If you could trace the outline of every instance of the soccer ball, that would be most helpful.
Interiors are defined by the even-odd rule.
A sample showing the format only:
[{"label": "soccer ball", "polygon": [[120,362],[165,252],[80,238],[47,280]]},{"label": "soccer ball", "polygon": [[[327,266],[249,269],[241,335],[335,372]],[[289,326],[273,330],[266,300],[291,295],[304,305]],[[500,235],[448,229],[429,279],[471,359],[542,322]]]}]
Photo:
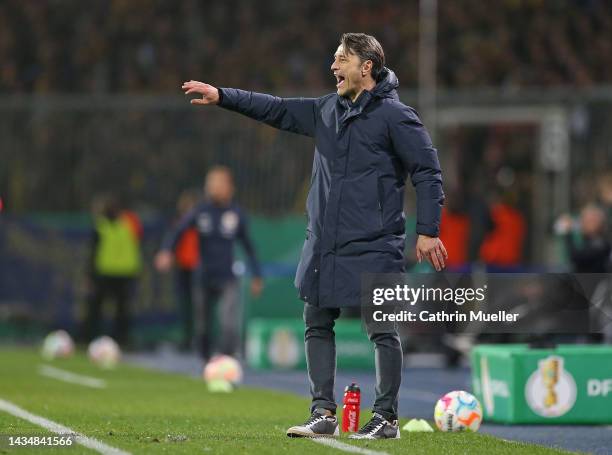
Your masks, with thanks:
[{"label": "soccer ball", "polygon": [[437,426],[441,431],[448,432],[468,431],[474,432],[479,429],[482,419],[482,408],[476,397],[469,393],[464,391],[452,391],[440,398],[436,404],[434,412],[434,418]]},{"label": "soccer ball", "polygon": [[91,361],[101,367],[106,369],[110,369],[115,367],[119,361],[121,356],[121,351],[117,343],[111,338],[107,336],[102,336],[90,342],[88,349],[88,355]]},{"label": "soccer ball", "polygon": [[208,385],[210,390],[226,390],[229,384],[230,388],[237,385],[242,381],[243,373],[240,363],[232,357],[227,355],[216,355],[206,365],[203,371],[203,378]]},{"label": "soccer ball", "polygon": [[41,353],[45,359],[50,360],[57,358],[65,358],[71,356],[74,352],[75,349],[73,340],[67,332],[63,330],[58,330],[50,333],[45,337],[42,348]]}]

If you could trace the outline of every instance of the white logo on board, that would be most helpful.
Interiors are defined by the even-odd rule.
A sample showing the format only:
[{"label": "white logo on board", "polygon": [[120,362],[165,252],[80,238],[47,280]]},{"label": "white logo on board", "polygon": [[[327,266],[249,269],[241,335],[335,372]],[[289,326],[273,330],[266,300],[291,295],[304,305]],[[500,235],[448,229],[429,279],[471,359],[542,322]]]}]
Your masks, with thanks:
[{"label": "white logo on board", "polygon": [[300,356],[300,348],[293,332],[289,329],[281,327],[275,329],[270,338],[268,349],[268,356],[273,366],[283,368],[292,368],[299,362]]}]

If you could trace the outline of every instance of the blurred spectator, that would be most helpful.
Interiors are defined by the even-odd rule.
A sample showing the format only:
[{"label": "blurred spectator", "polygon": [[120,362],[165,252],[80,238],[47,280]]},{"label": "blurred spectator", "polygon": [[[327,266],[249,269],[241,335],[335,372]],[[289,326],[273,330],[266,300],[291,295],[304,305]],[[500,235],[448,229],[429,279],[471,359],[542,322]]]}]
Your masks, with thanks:
[{"label": "blurred spectator", "polygon": [[466,203],[466,208],[470,226],[468,240],[468,262],[471,264],[481,261],[480,253],[481,247],[487,235],[493,228],[493,223],[488,202],[484,195],[487,194],[487,186],[483,180],[478,178],[465,181],[468,188],[468,197]]},{"label": "blurred spectator", "polygon": [[449,191],[442,212],[439,236],[446,248],[448,255],[446,263],[449,272],[459,271],[469,265],[468,250],[468,246],[470,231],[470,221],[462,202],[458,191]]},{"label": "blurred spectator", "polygon": [[[607,221],[612,220],[612,171],[603,175],[599,179],[599,198],[605,217]],[[608,239],[611,240],[610,230],[612,227],[611,223],[606,223],[608,228]]]},{"label": "blurred spectator", "polygon": [[573,231],[574,223],[569,215],[561,216],[555,226],[555,230],[564,237],[570,260],[575,273],[605,273],[609,271],[611,246],[607,234],[606,220],[604,211],[596,205],[589,204],[581,210],[577,233],[580,238],[576,239]]},{"label": "blurred spectator", "polygon": [[[175,283],[176,295],[182,322],[182,336],[181,349],[186,350],[190,348],[193,338],[193,320],[194,316],[193,307],[193,281],[194,273],[199,263],[199,243],[198,232],[195,227],[190,227],[184,231],[178,240],[175,250]],[[199,196],[195,192],[187,190],[180,194],[177,204],[177,224],[195,207],[199,200]]]},{"label": "blurred spectator", "polygon": [[[193,227],[198,228],[201,265],[201,283],[203,294],[203,332],[200,336],[200,354],[205,361],[209,360],[214,349],[223,354],[235,356],[239,354],[242,317],[239,294],[239,285],[234,267],[234,246],[236,241],[240,241],[247,255],[253,277],[251,283],[251,292],[256,297],[261,293],[263,286],[260,268],[250,236],[245,212],[233,201],[234,193],[233,176],[228,167],[216,166],[207,173],[205,184],[206,200],[196,205],[180,222],[164,240],[162,247],[155,259],[156,268],[161,271],[167,271],[171,268],[178,241],[186,230]],[[217,305],[219,305],[220,325],[218,343],[213,341],[214,317]]]},{"label": "blurred spectator", "polygon": [[516,204],[516,194],[508,190],[499,200],[493,203],[490,208],[490,214],[493,225],[493,229],[487,234],[480,248],[480,256],[483,262],[490,266],[505,268],[514,268],[521,265],[523,257],[524,243],[526,235],[526,222],[522,213],[515,208]]},{"label": "blurred spectator", "polygon": [[141,271],[140,233],[142,233],[142,227],[136,214],[122,209],[115,197],[106,196],[96,200],[93,205],[94,227],[92,238],[89,271],[90,282],[87,312],[84,331],[85,339],[88,341],[102,334],[101,325],[103,318],[103,305],[108,298],[115,302],[115,323],[112,335],[123,348],[129,344],[129,302],[135,280]]},{"label": "blurred spectator", "polygon": [[[200,74],[202,79],[237,87],[251,87],[265,90],[302,88],[316,90],[334,88],[327,65],[312,65],[307,62],[331,60],[339,31],[361,30],[379,36],[404,87],[415,86],[417,77],[416,64],[418,41],[418,2],[399,0],[360,2],[314,0],[295,2],[236,0],[205,2],[186,0],[179,2],[104,0],[94,2],[35,0],[3,0],[0,6],[0,92],[165,92],[177,90],[186,74]],[[608,1],[541,0],[499,0],[494,8],[483,8],[480,0],[439,1],[438,26],[438,76],[440,84],[447,87],[494,86],[508,88],[524,86],[585,86],[612,82],[612,42],[608,33],[612,28],[612,3]],[[297,51],[291,44],[296,42],[302,43]],[[318,24],[316,35],[310,24]]]},{"label": "blurred spectator", "polygon": [[[610,271],[610,259],[611,247],[607,227],[605,212],[598,205],[588,204],[581,210],[579,222],[575,223],[570,215],[562,215],[555,224],[555,232],[563,236],[574,273],[585,273],[602,274]],[[610,296],[610,280],[594,275],[593,280],[582,283],[583,291],[589,302],[595,323],[592,327],[597,327],[605,320],[608,324],[604,323],[603,333],[589,333],[589,341],[596,342],[604,341],[608,343],[612,341],[612,331],[609,325],[609,316],[603,316],[610,313],[609,298],[598,298],[597,295],[603,290],[603,295]]]}]

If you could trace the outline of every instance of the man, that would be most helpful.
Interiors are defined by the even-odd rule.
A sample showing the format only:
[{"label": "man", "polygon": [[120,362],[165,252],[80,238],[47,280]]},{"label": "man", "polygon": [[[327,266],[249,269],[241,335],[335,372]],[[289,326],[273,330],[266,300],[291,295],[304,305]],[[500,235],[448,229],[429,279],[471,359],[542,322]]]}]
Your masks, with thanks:
[{"label": "man", "polygon": [[[190,102],[197,105],[218,105],[281,129],[313,137],[316,144],[312,175],[312,186],[307,199],[308,223],[306,237],[295,281],[300,297],[304,301],[305,345],[312,398],[311,416],[305,423],[288,429],[287,436],[338,436],[334,391],[335,367],[335,345],[333,328],[341,307],[360,306],[360,281],[362,273],[396,273],[404,271],[405,218],[403,212],[404,181],[409,175],[417,192],[417,260],[428,259],[437,270],[443,269],[446,252],[438,237],[442,200],[441,173],[436,152],[415,111],[399,102],[397,94],[398,80],[392,71],[384,67],[384,53],[376,38],[360,33],[346,33],[342,37],[331,68],[337,82],[337,92],[318,98],[281,98],[229,88],[218,89],[202,82],[190,81],[182,84],[186,94],[198,93],[201,97]],[[402,353],[396,326],[385,329],[366,323],[367,334],[375,344],[377,376],[376,395],[372,419],[352,437],[372,439],[399,438],[397,402],[401,379]]]},{"label": "man", "polygon": [[89,264],[89,283],[88,310],[85,322],[85,339],[89,341],[102,334],[100,324],[102,320],[102,310],[104,301],[110,297],[116,306],[113,336],[118,343],[125,348],[129,343],[129,302],[136,280],[142,270],[140,245],[142,234],[142,227],[137,216],[132,212],[122,209],[116,197],[109,195],[95,200],[93,206],[94,223]]},{"label": "man", "polygon": [[[195,226],[185,230],[178,240],[174,249],[175,269],[175,286],[176,300],[181,314],[182,328],[182,340],[180,344],[180,350],[187,351],[193,347],[193,321],[194,317],[193,306],[193,290],[195,274],[199,264],[199,235]],[[181,193],[177,202],[177,214],[175,222],[180,223],[186,214],[190,212],[200,200],[200,192],[186,190]]]},{"label": "man", "polygon": [[234,188],[232,175],[228,167],[218,166],[211,169],[206,176],[205,185],[206,200],[194,207],[164,240],[161,251],[156,255],[155,262],[156,268],[161,271],[169,271],[173,261],[173,253],[182,234],[192,227],[198,230],[203,290],[203,332],[200,336],[200,354],[204,361],[209,361],[213,347],[212,331],[216,304],[220,301],[220,338],[217,348],[220,353],[234,356],[238,355],[241,327],[239,288],[233,269],[235,241],[240,241],[247,255],[252,273],[251,292],[255,297],[261,293],[263,286],[260,269],[250,237],[245,213],[233,202]]},{"label": "man", "polygon": [[605,273],[609,272],[611,246],[607,236],[606,216],[604,210],[591,202],[581,209],[578,230],[582,241],[578,242],[573,231],[574,221],[570,215],[566,214],[562,215],[555,224],[556,231],[563,237],[572,266],[572,272],[577,273]]}]

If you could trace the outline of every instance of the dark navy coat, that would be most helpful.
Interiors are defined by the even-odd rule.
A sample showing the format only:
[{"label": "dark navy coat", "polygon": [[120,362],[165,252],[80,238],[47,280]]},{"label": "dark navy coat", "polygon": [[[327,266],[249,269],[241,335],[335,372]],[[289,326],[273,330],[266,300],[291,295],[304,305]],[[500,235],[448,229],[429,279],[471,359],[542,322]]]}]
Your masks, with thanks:
[{"label": "dark navy coat", "polygon": [[414,110],[400,102],[396,90],[399,84],[394,73],[386,68],[373,91],[363,91],[354,103],[334,93],[318,98],[285,98],[228,88],[220,89],[220,106],[243,114],[277,128],[313,137],[316,145],[307,205],[308,223],[305,241],[295,280],[301,299],[310,304],[328,308],[360,305],[361,274],[366,273],[400,273],[404,271],[405,221],[403,210],[405,181],[409,175],[416,190],[417,200],[417,233],[438,237],[441,208],[444,199],[439,161],[429,136]]}]

